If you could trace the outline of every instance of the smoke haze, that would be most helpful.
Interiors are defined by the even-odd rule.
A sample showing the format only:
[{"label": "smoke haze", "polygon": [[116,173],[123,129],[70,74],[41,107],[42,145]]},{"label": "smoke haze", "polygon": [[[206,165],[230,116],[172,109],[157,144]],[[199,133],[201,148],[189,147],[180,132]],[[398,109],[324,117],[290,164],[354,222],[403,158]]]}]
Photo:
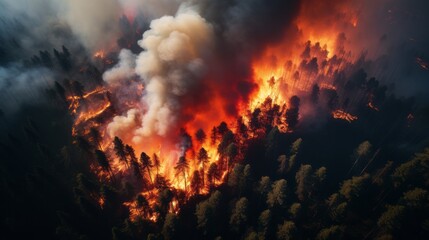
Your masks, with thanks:
[{"label": "smoke haze", "polygon": [[[84,62],[100,49],[117,52],[119,63],[105,71],[103,78],[111,89],[118,88],[125,82],[133,81],[116,94],[124,96],[140,83],[144,85],[140,108],[141,125],[135,132],[134,141],[138,142],[141,137],[152,135],[166,135],[170,126],[182,125],[196,118],[191,111],[204,111],[207,116],[217,115],[209,110],[202,110],[199,103],[201,99],[220,107],[219,118],[236,115],[240,105],[246,104],[258,87],[253,78],[252,61],[260,55],[268,45],[282,43],[282,51],[286,54],[293,52],[297,41],[304,43],[308,37],[319,36],[314,40],[324,40],[323,32],[338,34],[337,48],[352,50],[355,57],[365,55],[366,62],[364,66],[370,75],[377,77],[392,87],[394,93],[403,96],[415,96],[426,100],[428,71],[421,68],[416,62],[417,58],[427,62],[429,53],[426,41],[428,34],[423,23],[428,22],[428,18],[423,9],[428,9],[425,1],[353,1],[275,0],[269,1],[257,0],[233,1],[125,0],[68,1],[50,0],[27,1],[21,0],[3,0],[1,4],[0,43],[0,63],[2,67],[1,91],[16,97],[18,107],[24,88],[39,89],[34,84],[38,86],[53,85],[53,76],[60,78],[66,77],[60,70],[37,67],[27,68],[21,63],[44,50],[60,49],[64,44],[74,55],[74,61]],[[121,16],[126,16],[131,21],[136,19],[151,28],[140,36],[139,51],[118,48],[116,42],[121,32],[121,27],[117,22]],[[18,71],[19,84],[12,87],[12,80]],[[112,127],[112,134],[119,134],[121,127]],[[283,65],[277,58],[273,57],[272,64]],[[130,109],[119,109],[125,118]],[[189,110],[189,105],[193,105],[193,110]],[[218,98],[215,103],[211,98]]]}]

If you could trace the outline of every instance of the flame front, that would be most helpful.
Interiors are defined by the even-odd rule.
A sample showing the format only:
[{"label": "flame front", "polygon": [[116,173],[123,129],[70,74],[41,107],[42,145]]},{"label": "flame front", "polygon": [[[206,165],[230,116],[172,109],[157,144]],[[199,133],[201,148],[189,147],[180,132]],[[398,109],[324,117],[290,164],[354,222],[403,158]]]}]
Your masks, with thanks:
[{"label": "flame front", "polygon": [[[337,94],[339,84],[335,81],[340,72],[350,67],[355,61],[351,51],[346,51],[343,37],[334,25],[324,30],[310,23],[304,15],[309,14],[304,7],[302,17],[297,17],[296,24],[300,34],[291,41],[286,33],[284,40],[266,46],[260,53],[253,56],[251,63],[253,72],[251,81],[258,87],[250,95],[250,100],[233,103],[238,111],[234,115],[225,110],[229,103],[216,92],[210,98],[210,107],[203,109],[196,109],[192,101],[180,109],[182,117],[186,118],[175,130],[164,136],[153,136],[149,138],[137,138],[130,133],[138,131],[138,122],[141,122],[142,114],[149,110],[140,100],[148,86],[144,84],[137,84],[132,79],[128,81],[128,95],[136,95],[135,100],[121,101],[112,97],[112,93],[119,92],[121,88],[117,86],[103,86],[84,92],[69,91],[68,101],[70,113],[74,116],[73,134],[78,140],[86,139],[93,147],[92,153],[98,151],[97,158],[107,158],[107,166],[95,161],[91,163],[91,168],[101,181],[123,181],[135,185],[140,193],[137,198],[123,203],[129,208],[131,219],[136,220],[140,218],[156,221],[160,215],[155,209],[164,190],[168,189],[175,193],[166,209],[170,212],[178,213],[180,205],[195,194],[207,194],[210,190],[224,182],[234,163],[240,162],[248,139],[264,137],[270,127],[276,127],[283,133],[293,131],[292,123],[286,119],[299,104],[299,98],[293,96],[307,96],[315,89]],[[112,134],[112,121],[120,122],[127,126],[127,130],[121,137],[122,149]],[[350,122],[358,119],[346,109],[336,107],[332,112],[332,117]],[[103,49],[94,53],[94,59],[100,59],[105,63],[110,61]],[[352,17],[345,20],[352,27],[358,27],[358,18],[356,13],[351,13]],[[370,101],[367,106],[378,111],[374,104]],[[116,109],[127,109],[126,116]],[[102,207],[105,201],[101,197],[99,202]],[[256,117],[258,124],[253,124]],[[419,65],[424,64],[418,60]]]}]

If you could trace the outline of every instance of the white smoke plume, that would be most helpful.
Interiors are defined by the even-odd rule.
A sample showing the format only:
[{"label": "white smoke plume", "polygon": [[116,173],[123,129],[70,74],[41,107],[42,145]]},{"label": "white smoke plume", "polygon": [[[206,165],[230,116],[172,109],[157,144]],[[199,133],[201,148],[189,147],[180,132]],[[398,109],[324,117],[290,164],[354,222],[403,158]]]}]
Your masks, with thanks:
[{"label": "white smoke plume", "polygon": [[[144,49],[137,57],[135,71],[145,85],[143,96],[141,102],[142,119],[140,127],[135,130],[133,142],[140,143],[145,136],[165,136],[169,134],[169,130],[176,125],[180,117],[181,99],[184,95],[192,91],[200,84],[204,74],[205,62],[210,57],[213,41],[213,33],[212,26],[193,9],[187,6],[182,6],[175,16],[164,16],[151,22],[150,29],[143,34],[143,39],[139,41],[139,45]],[[131,64],[125,64],[123,55],[119,64],[104,75],[104,80],[111,83],[115,73],[123,73]],[[120,135],[122,131],[130,130],[126,124],[121,127],[122,118],[116,118],[109,126],[111,136]]]},{"label": "white smoke plume", "polygon": [[105,47],[104,44],[112,44],[105,39],[108,39],[114,40],[117,35],[119,25],[114,21],[120,17],[120,4],[115,0],[93,0],[89,1],[85,0],[51,0],[56,7],[70,26],[73,32],[77,35],[84,45],[86,47],[92,50]]},{"label": "white smoke plume", "polygon": [[110,69],[103,74],[103,78],[108,84],[108,85],[116,87],[116,86],[120,85],[123,81],[132,77],[135,75],[135,65],[136,57],[130,50],[126,49],[122,49],[119,54],[119,61],[117,65],[111,69]]},{"label": "white smoke plume", "polygon": [[123,139],[133,138],[133,131],[139,126],[140,122],[140,111],[136,109],[130,109],[126,114],[126,116],[118,116],[114,117],[112,122],[108,125],[107,130],[108,134],[111,136],[117,136]]},{"label": "white smoke plume", "polygon": [[124,12],[130,15],[135,16],[140,12],[146,19],[150,20],[159,18],[166,15],[174,15],[177,11],[181,3],[185,2],[187,0],[119,0],[119,2],[123,8]]}]

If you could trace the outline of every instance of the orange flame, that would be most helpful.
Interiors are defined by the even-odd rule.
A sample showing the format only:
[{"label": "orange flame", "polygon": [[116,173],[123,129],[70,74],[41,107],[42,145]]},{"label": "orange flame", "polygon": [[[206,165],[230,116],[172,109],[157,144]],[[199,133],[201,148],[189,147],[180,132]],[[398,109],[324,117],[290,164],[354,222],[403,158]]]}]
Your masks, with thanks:
[{"label": "orange flame", "polygon": [[[280,106],[280,117],[273,119],[273,124],[283,132],[290,131],[285,121],[284,116],[288,108],[288,101],[292,96],[310,92],[315,83],[319,85],[321,89],[337,90],[333,80],[336,73],[353,62],[352,56],[343,50],[338,42],[338,30],[334,27],[322,28],[313,24],[306,16],[312,13],[304,6],[302,12],[303,17],[297,17],[296,24],[300,34],[292,43],[286,39],[278,44],[268,46],[257,56],[252,59],[253,81],[258,85],[258,89],[251,94],[250,100],[239,107],[239,113],[243,118],[246,124],[250,122],[250,114],[257,108],[263,109],[267,99],[271,99],[271,106],[276,105]],[[217,147],[219,139],[214,144],[207,140],[200,143],[193,140],[193,145],[186,153],[188,167],[185,174],[177,174],[175,167],[183,152],[175,144],[165,141],[165,138],[156,138],[144,140],[144,144],[137,144],[130,136],[125,136],[123,140],[134,148],[137,153],[145,152],[151,156],[155,152],[162,163],[157,167],[156,173],[168,180],[172,189],[182,192],[187,199],[193,194],[189,186],[195,171],[203,173],[206,180],[208,167],[214,163],[222,165],[225,160],[219,153]],[[132,171],[130,165],[116,157],[113,150],[112,137],[107,134],[107,123],[96,123],[95,119],[112,107],[112,103],[107,97],[92,101],[95,97],[107,94],[107,88],[100,87],[86,93],[81,97],[71,95],[68,99],[70,112],[76,117],[73,129],[73,135],[81,134],[88,135],[88,129],[95,127],[99,130],[102,138],[100,146],[109,157],[113,176],[125,176]],[[208,139],[212,128],[222,121],[227,122],[231,130],[239,131],[235,125],[236,118],[222,110],[229,104],[221,97],[211,96],[210,101],[211,108],[197,111],[191,107],[182,109],[183,114],[187,119],[186,123],[179,124],[189,133],[194,134],[200,128],[204,130]],[[156,221],[160,214],[150,211],[156,207],[159,192],[152,180],[147,189],[139,189],[140,193],[149,202],[145,209],[138,205],[136,200],[123,203],[129,208],[131,220],[142,218]],[[359,118],[343,110],[339,109],[332,112],[333,118],[353,122]],[[357,27],[358,23],[357,14],[341,8],[341,16],[348,16],[345,23],[349,26]],[[228,167],[220,166],[218,179],[212,185],[217,186],[224,182],[228,173]],[[206,149],[209,157],[208,162],[203,166],[197,159],[197,153],[201,147]],[[91,169],[102,179],[110,179],[111,176],[98,166],[91,165]],[[111,64],[111,60],[107,59],[105,51],[101,50],[94,53],[93,58],[102,59],[104,63]],[[169,207],[169,212],[178,213],[180,209],[180,203],[177,199],[173,199]],[[130,108],[141,108],[139,102],[126,102],[121,104]],[[209,194],[209,188],[206,184],[200,190],[200,194]],[[250,137],[259,137],[260,130],[253,133],[249,133]],[[142,170],[143,177],[151,174]],[[99,202],[102,207],[105,201],[100,198]],[[145,87],[141,85],[137,91],[142,91]],[[371,101],[368,106],[375,109]],[[241,157],[239,152],[237,159],[239,162]],[[114,117],[108,115],[109,121]],[[150,179],[156,175],[152,172]],[[150,171],[155,171],[153,166]]]},{"label": "orange flame", "polygon": [[333,110],[332,115],[334,119],[339,119],[344,120],[350,123],[358,119],[358,117],[353,115],[349,113],[339,109],[339,110],[334,111]]}]

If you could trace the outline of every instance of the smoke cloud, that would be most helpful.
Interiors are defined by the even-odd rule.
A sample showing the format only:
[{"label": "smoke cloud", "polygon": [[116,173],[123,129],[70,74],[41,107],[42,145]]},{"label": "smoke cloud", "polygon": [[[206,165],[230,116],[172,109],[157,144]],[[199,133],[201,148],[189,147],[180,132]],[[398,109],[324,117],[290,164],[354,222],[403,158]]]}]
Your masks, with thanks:
[{"label": "smoke cloud", "polygon": [[[184,6],[178,12],[175,17],[166,16],[151,22],[150,29],[143,34],[143,39],[139,41],[139,45],[145,50],[136,57],[135,71],[146,86],[141,101],[143,113],[141,125],[135,132],[134,142],[140,142],[143,137],[154,135],[165,136],[170,128],[176,125],[180,116],[181,98],[192,90],[203,77],[205,68],[204,60],[210,57],[213,34],[212,27],[190,7]],[[104,78],[109,84],[125,75],[133,72],[130,67],[134,65],[128,51],[121,50],[119,65],[105,73]],[[123,119],[117,118],[110,126],[118,126]],[[111,134],[117,134],[114,130]],[[124,125],[125,129],[129,125]]]},{"label": "smoke cloud", "polygon": [[[419,0],[406,1],[394,0],[368,1],[349,0],[345,1],[315,0],[216,0],[96,0],[92,1],[76,0],[42,0],[36,1],[14,0],[3,0],[0,4],[0,64],[1,70],[0,91],[12,96],[41,94],[24,94],[29,89],[41,89],[68,75],[57,69],[47,69],[39,66],[28,68],[21,63],[43,50],[61,49],[63,44],[78,58],[75,62],[83,62],[97,50],[118,51],[116,41],[122,32],[117,20],[124,15],[131,21],[139,16],[151,27],[144,34],[138,44],[143,51],[120,49],[117,65],[102,74],[106,84],[112,89],[120,89],[114,92],[119,100],[129,100],[130,96],[140,98],[140,105],[119,109],[125,119],[138,119],[138,124],[132,134],[135,143],[148,136],[168,136],[172,128],[193,121],[197,127],[203,126],[203,119],[195,111],[214,120],[237,115],[240,105],[248,103],[250,97],[258,88],[253,75],[252,62],[259,57],[267,47],[280,42],[284,43],[283,53],[288,54],[296,49],[296,40],[319,35],[322,41],[328,39],[321,33],[339,35],[333,39],[338,50],[352,49],[355,56],[366,55],[365,68],[370,76],[374,76],[396,86],[394,93],[405,96],[416,96],[427,100],[428,72],[416,63],[416,58],[429,63],[428,32],[424,23],[429,21],[429,16],[423,11],[429,7],[427,1]],[[128,120],[118,118],[112,121],[111,136],[131,128]],[[310,70],[317,67],[316,62],[309,59],[305,64]],[[319,51],[320,58],[327,58],[323,48],[317,50],[313,46],[312,53]],[[274,65],[284,65],[273,56],[272,61]],[[17,103],[8,108],[16,108],[21,104]],[[214,106],[210,110],[205,106]]]},{"label": "smoke cloud", "polygon": [[52,0],[53,5],[56,7],[61,15],[81,41],[85,47],[91,50],[107,47],[106,44],[113,44],[118,32],[118,24],[115,23],[114,19],[118,19],[120,16],[120,4],[115,0],[94,0],[90,1],[82,0],[70,0],[66,1],[60,0]]},{"label": "smoke cloud", "polygon": [[44,92],[55,77],[52,72],[45,68],[41,68],[27,69],[19,65],[9,66],[8,68],[0,67],[0,109],[9,116],[13,116],[18,112],[20,107],[25,104],[28,105],[40,104],[41,102],[45,102]]},{"label": "smoke cloud", "polygon": [[119,54],[119,60],[118,64],[114,67],[110,69],[103,74],[103,79],[111,86],[120,86],[123,81],[129,79],[135,75],[135,70],[134,70],[136,65],[135,60],[136,62],[136,57],[130,50],[126,49],[122,49]]}]

